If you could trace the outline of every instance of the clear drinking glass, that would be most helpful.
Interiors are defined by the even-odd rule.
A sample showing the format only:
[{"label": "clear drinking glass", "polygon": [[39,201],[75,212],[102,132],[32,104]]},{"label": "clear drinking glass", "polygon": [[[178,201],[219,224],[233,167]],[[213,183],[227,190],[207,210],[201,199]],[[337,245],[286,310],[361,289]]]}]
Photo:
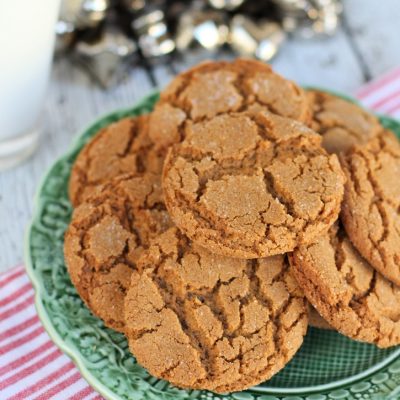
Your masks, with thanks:
[{"label": "clear drinking glass", "polygon": [[0,0],[0,170],[8,168],[17,164],[32,154],[37,145],[40,131],[39,120],[49,77],[55,36],[55,26],[58,14],[60,0]]}]

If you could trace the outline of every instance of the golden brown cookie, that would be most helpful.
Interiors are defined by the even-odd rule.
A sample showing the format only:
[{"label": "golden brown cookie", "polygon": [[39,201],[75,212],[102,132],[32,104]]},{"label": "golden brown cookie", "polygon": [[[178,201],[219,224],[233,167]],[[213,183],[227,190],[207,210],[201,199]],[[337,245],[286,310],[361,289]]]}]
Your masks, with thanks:
[{"label": "golden brown cookie", "polygon": [[333,327],[345,335],[356,340],[375,344],[380,347],[387,347],[400,344],[400,289],[385,278],[368,263],[353,246],[344,231],[335,224],[328,233],[320,237],[317,242],[311,245],[301,247],[293,252],[290,261],[295,277],[310,302],[327,322]]},{"label": "golden brown cookie", "polygon": [[139,272],[133,272],[130,286],[125,301],[126,334],[130,348],[140,364],[156,377],[164,379],[179,387],[194,389],[206,389],[218,392],[228,392],[242,390],[268,379],[286,365],[300,347],[307,328],[307,303],[290,272],[286,258],[280,255],[266,259],[254,260],[233,259],[216,255],[203,248],[192,243],[176,228],[171,228],[159,237],[148,250],[143,253],[138,263]]},{"label": "golden brown cookie", "polygon": [[185,140],[171,149],[164,164],[163,185],[166,205],[175,223],[190,239],[216,253],[239,258],[259,258],[292,251],[297,245],[310,242],[321,233],[326,232],[338,217],[343,193],[344,177],[336,155],[329,155],[320,147],[321,136],[296,121],[264,112],[255,114],[245,113],[235,113],[219,115],[209,120],[187,124],[185,128]]},{"label": "golden brown cookie", "polygon": [[341,153],[346,152],[354,145],[361,145],[377,135],[382,129],[381,125],[376,117],[357,105],[332,94],[313,90],[309,90],[308,93],[312,107],[312,122],[311,127],[323,136],[322,145],[329,153]]},{"label": "golden brown cookie", "polygon": [[387,278],[396,284],[400,285],[400,153],[400,142],[391,132],[387,131],[379,135],[365,146],[356,148],[345,157],[342,157],[342,162],[347,178],[342,210],[342,220],[348,236],[358,250],[371,264],[375,268]]},{"label": "golden brown cookie", "polygon": [[90,195],[97,185],[105,183],[110,179],[123,173],[139,173],[148,172],[161,173],[164,154],[156,152],[148,135],[148,115],[123,119],[104,128],[84,147],[78,156],[72,168],[69,185],[69,196],[74,208]]},{"label": "golden brown cookie", "polygon": [[88,199],[74,210],[71,223],[65,235],[64,250],[66,263],[72,281],[81,297],[93,313],[103,319],[106,325],[122,332],[124,325],[123,310],[123,299],[129,284],[130,276],[136,265],[137,258],[152,238],[167,229],[171,224],[163,203],[159,176],[149,174],[138,176],[127,174],[115,178],[103,186],[98,188]]},{"label": "golden brown cookie", "polygon": [[325,319],[321,317],[319,313],[315,310],[315,308],[310,305],[309,310],[309,326],[320,329],[331,330],[333,329]]},{"label": "golden brown cookie", "polygon": [[268,110],[282,116],[295,119],[304,122],[309,122],[311,117],[311,110],[308,97],[302,89],[292,82],[284,79],[273,71],[269,65],[251,59],[237,59],[232,62],[223,61],[203,63],[177,76],[161,94],[160,99],[150,117],[149,126],[149,135],[158,146],[167,147],[184,139],[182,129],[188,121],[196,122],[212,118],[219,114],[241,111],[249,108],[257,108],[261,110]]}]

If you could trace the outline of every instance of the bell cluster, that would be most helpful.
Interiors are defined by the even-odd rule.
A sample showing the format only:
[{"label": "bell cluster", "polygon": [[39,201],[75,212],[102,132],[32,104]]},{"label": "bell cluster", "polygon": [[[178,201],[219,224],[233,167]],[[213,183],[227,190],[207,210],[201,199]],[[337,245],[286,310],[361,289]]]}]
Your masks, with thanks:
[{"label": "bell cluster", "polygon": [[149,64],[163,60],[167,57],[203,57],[204,53],[215,53],[227,49],[237,55],[256,58],[263,61],[270,61],[282,47],[288,36],[293,35],[308,38],[318,35],[333,35],[338,27],[342,10],[341,0],[194,0],[190,1],[174,0],[63,0],[56,30],[56,55],[71,54],[72,58],[85,67],[101,86],[106,88],[112,86],[121,80],[129,66],[139,63]]}]

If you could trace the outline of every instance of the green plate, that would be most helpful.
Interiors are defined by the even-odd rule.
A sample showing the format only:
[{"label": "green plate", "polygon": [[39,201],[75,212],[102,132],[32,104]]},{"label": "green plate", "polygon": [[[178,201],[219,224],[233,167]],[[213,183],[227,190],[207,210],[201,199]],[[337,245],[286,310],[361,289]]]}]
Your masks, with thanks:
[{"label": "green plate", "polygon": [[[78,296],[67,274],[63,256],[63,234],[70,220],[72,210],[67,194],[67,185],[72,164],[83,145],[101,128],[126,116],[132,116],[151,111],[158,96],[155,92],[130,109],[116,111],[99,119],[83,131],[74,142],[70,151],[56,162],[45,177],[37,195],[33,220],[26,237],[26,266],[36,291],[35,301],[39,316],[53,340],[75,363],[88,382],[107,399],[125,399],[144,400],[167,399],[173,400],[186,399],[266,400],[283,399],[301,400],[348,399],[400,399],[400,347],[381,350],[372,345],[359,343],[346,338],[338,333],[310,328],[303,345],[292,361],[272,379],[244,392],[222,395],[204,391],[186,391],[175,388],[164,381],[156,379],[139,366],[129,351],[124,336],[104,327],[103,323],[89,312]],[[382,115],[381,122],[400,136],[400,123]]]}]

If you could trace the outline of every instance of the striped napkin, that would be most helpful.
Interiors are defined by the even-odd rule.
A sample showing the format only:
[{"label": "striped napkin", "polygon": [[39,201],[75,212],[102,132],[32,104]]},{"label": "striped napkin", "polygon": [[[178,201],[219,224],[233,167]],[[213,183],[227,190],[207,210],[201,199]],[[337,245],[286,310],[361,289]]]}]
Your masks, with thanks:
[{"label": "striped napkin", "polygon": [[[92,400],[99,400],[103,398],[89,386],[71,360],[60,351],[52,342],[39,321],[34,305],[34,290],[22,265],[10,270],[4,274],[0,275],[0,400],[17,400],[34,399],[41,400],[54,399],[61,400],[68,399],[79,400],[83,399]],[[362,87],[356,94],[357,98],[367,107],[381,113],[400,118],[400,67]]]},{"label": "striped napkin", "polygon": [[385,75],[365,85],[356,92],[355,95],[361,102],[364,106],[373,110],[376,112],[388,115],[400,119],[400,66]]}]

